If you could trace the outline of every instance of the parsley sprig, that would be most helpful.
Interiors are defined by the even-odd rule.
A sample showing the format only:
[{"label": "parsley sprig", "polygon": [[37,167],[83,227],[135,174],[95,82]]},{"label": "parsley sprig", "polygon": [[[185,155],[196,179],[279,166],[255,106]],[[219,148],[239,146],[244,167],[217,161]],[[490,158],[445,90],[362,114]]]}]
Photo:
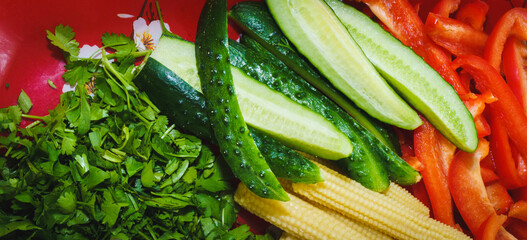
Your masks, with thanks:
[{"label": "parsley sprig", "polygon": [[[135,64],[139,58],[147,58],[151,51],[138,51],[133,41],[123,34],[103,34],[102,59],[79,58],[79,43],[74,39],[75,34],[70,27],[58,25],[53,32],[47,31],[47,36],[51,43],[63,51],[66,61],[66,71],[63,76],[65,81],[76,86],[75,91],[63,93],[59,104],[45,116],[36,116],[24,114],[19,106],[11,106],[0,110],[0,136],[0,237],[15,239],[242,239],[266,238],[252,235],[246,225],[231,229],[237,217],[237,207],[233,199],[233,189],[230,183],[232,175],[221,159],[199,139],[176,130],[143,93],[134,86],[133,79],[141,66]],[[25,128],[19,127],[22,118],[35,120]],[[89,82],[95,82],[95,88],[91,95],[85,86]]]}]

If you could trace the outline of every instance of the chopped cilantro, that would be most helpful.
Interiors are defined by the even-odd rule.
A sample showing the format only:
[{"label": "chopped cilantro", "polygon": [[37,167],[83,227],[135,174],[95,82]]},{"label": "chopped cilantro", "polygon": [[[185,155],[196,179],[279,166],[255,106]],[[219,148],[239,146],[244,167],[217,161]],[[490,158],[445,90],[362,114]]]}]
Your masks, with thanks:
[{"label": "chopped cilantro", "polygon": [[[0,238],[13,239],[270,239],[253,235],[245,225],[233,229],[237,214],[237,207],[233,200],[232,173],[222,160],[198,138],[178,132],[150,101],[147,96],[136,89],[132,80],[137,71],[134,60],[146,54],[137,50],[132,40],[121,34],[104,34],[102,38],[103,46],[103,60],[78,58],[79,44],[74,38],[75,34],[70,27],[58,25],[53,33],[48,31],[47,36],[51,43],[64,51],[67,71],[63,76],[65,81],[76,85],[75,91],[62,94],[58,105],[45,117],[25,115],[33,104],[22,90],[18,105],[0,109],[0,137],[0,148],[6,150],[0,160]],[[95,84],[93,97],[88,94],[84,84],[93,79]],[[25,128],[19,128],[22,116],[36,121]],[[108,49],[113,49],[111,54],[104,54]],[[117,60],[110,63],[108,57]]]},{"label": "chopped cilantro", "polygon": [[28,95],[23,91],[25,90],[21,90],[21,92],[18,98],[18,105],[23,112],[27,114],[31,109],[33,105],[31,100]]},{"label": "chopped cilantro", "polygon": [[48,79],[47,81],[49,86],[54,89],[56,89],[57,88],[55,84],[54,85],[53,81],[50,80],[52,79]]}]

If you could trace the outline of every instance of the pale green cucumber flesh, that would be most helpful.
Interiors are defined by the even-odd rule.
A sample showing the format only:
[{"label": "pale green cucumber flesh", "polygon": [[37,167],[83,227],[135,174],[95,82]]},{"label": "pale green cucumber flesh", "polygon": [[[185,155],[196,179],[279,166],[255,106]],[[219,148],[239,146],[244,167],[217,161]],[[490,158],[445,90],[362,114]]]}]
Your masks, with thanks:
[{"label": "pale green cucumber flesh", "polygon": [[463,151],[472,152],[478,147],[478,137],[473,118],[451,85],[446,82],[442,77],[419,56],[408,47],[403,44],[371,19],[356,9],[337,0],[325,0],[369,59],[390,84],[394,88],[398,91],[401,96],[417,110],[426,117],[429,122],[443,134],[446,138]]},{"label": "pale green cucumber flesh", "polygon": [[414,129],[422,123],[416,112],[404,102],[386,82],[372,65],[333,12],[322,0],[270,0],[266,1],[273,16],[284,33],[304,56],[308,58],[315,67],[331,81],[334,86],[372,116],[384,122],[406,129]]},{"label": "pale green cucumber flesh", "polygon": [[[265,85],[251,78],[235,67],[231,67],[237,97],[245,121],[251,126],[272,136],[292,148],[327,159],[335,160],[351,156],[352,146],[350,140],[330,122],[318,114],[305,107],[294,102],[282,94],[270,89]],[[157,48],[150,57],[164,63],[166,67],[173,71],[195,89],[201,92],[201,85],[198,77],[193,43],[184,40],[162,36]],[[170,40],[169,44],[163,43]]]}]

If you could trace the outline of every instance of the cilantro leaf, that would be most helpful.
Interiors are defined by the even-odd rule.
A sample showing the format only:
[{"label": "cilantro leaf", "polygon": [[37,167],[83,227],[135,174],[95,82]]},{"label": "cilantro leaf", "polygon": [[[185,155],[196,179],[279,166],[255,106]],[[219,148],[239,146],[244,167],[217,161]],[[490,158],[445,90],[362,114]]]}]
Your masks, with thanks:
[{"label": "cilantro leaf", "polygon": [[66,64],[65,67],[67,71],[63,74],[63,78],[65,82],[69,83],[71,85],[80,84],[78,85],[83,85],[90,81],[94,76],[94,73],[90,72],[91,65],[92,63],[88,61],[83,61],[79,60],[77,61],[73,61]]},{"label": "cilantro leaf", "polygon": [[20,106],[20,108],[24,113],[28,113],[33,106],[32,102],[28,95],[23,91],[25,90],[21,90],[21,92],[18,98],[18,106]]},{"label": "cilantro leaf", "polygon": [[71,27],[60,25],[56,26],[54,33],[47,30],[47,38],[50,40],[52,44],[58,47],[64,51],[74,56],[77,56],[80,50],[79,47],[79,43],[74,39],[75,35]]},{"label": "cilantro leaf", "polygon": [[136,51],[136,46],[134,41],[130,38],[123,34],[105,33],[101,38],[102,42],[105,46],[110,47],[116,50],[115,54],[116,54],[118,58],[124,57],[128,55],[134,51]]},{"label": "cilantro leaf", "polygon": [[103,193],[103,202],[101,205],[101,211],[105,214],[101,223],[106,224],[110,227],[112,227],[116,222],[119,216],[119,213],[121,206],[115,202],[111,193],[110,190],[105,190]]}]

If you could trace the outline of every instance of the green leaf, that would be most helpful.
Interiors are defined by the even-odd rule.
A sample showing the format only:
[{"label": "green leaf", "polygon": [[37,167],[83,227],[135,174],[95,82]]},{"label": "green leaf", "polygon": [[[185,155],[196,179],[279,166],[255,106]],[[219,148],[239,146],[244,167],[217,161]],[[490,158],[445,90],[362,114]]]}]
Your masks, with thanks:
[{"label": "green leaf", "polygon": [[54,89],[56,89],[57,88],[55,84],[54,85],[53,81],[50,80],[52,79],[48,79],[47,81],[49,86]]},{"label": "green leaf", "polygon": [[27,220],[23,220],[21,221],[17,221],[0,224],[0,237],[4,236],[16,230],[28,231],[29,230],[41,229],[41,228],[33,224],[31,221]]},{"label": "green leaf", "polygon": [[244,224],[244,225],[239,226],[229,231],[228,233],[233,236],[235,240],[244,240],[251,236],[252,234],[251,230],[250,232],[250,228],[248,225]]},{"label": "green leaf", "polygon": [[62,149],[62,154],[71,155],[75,149],[75,147],[77,144],[77,136],[71,133],[66,133],[68,134],[65,134],[62,140],[62,144],[61,151]]},{"label": "green leaf", "polygon": [[54,34],[49,31],[45,31],[47,32],[47,37],[51,42],[54,45],[58,47],[64,51],[74,56],[77,56],[79,52],[79,43],[74,40],[75,34],[72,29],[72,28],[68,26],[63,26],[62,24],[57,26],[56,26]]},{"label": "green leaf", "polygon": [[83,87],[85,87],[83,85],[90,81],[94,76],[95,75],[88,70],[91,68],[91,62],[87,61],[83,61],[79,60],[80,61],[76,61],[68,63],[65,67],[67,70],[63,75],[64,80],[72,86],[77,84]]},{"label": "green leaf", "polygon": [[23,91],[25,90],[21,90],[21,92],[19,96],[17,101],[18,103],[18,105],[23,112],[27,114],[31,109],[33,105],[31,100],[28,95]]},{"label": "green leaf", "polygon": [[75,155],[75,157],[74,157],[77,164],[78,169],[81,175],[82,175],[86,174],[89,170],[90,167],[86,154],[81,154],[83,155]]},{"label": "green leaf", "polygon": [[136,51],[136,46],[134,41],[129,37],[123,34],[106,33],[105,32],[101,38],[101,39],[104,46],[108,46],[116,50],[115,54],[116,54],[118,58],[121,58],[126,56],[135,51]]},{"label": "green leaf", "polygon": [[197,171],[195,167],[189,167],[182,179],[187,183],[192,183],[196,180],[197,176]]},{"label": "green leaf", "polygon": [[144,164],[143,163],[136,160],[132,157],[128,157],[125,162],[124,164],[125,164],[128,175],[130,177],[134,175],[140,171],[144,168]]},{"label": "green leaf", "polygon": [[77,205],[76,204],[77,199],[74,190],[74,188],[69,187],[61,193],[61,194],[57,200],[57,205],[62,213],[67,214],[71,213],[75,211]]},{"label": "green leaf", "polygon": [[98,168],[93,166],[90,166],[89,174],[88,175],[83,183],[84,186],[88,189],[90,189],[94,187],[103,182],[110,177],[109,173]]},{"label": "green leaf", "polygon": [[18,125],[20,124],[21,120],[22,111],[18,105],[13,105],[15,106],[9,106],[8,108],[4,108],[0,109],[0,131],[7,130],[11,132],[15,131]]},{"label": "green leaf", "polygon": [[142,171],[141,176],[141,182],[143,186],[148,187],[153,187],[155,184],[154,180],[153,163],[154,165],[153,160],[152,160],[147,163],[145,163],[145,166]]},{"label": "green leaf", "polygon": [[103,193],[103,202],[101,205],[101,211],[105,214],[101,223],[106,224],[110,227],[112,227],[116,222],[119,216],[119,213],[121,206],[115,202],[111,193],[110,190],[105,190]]}]

